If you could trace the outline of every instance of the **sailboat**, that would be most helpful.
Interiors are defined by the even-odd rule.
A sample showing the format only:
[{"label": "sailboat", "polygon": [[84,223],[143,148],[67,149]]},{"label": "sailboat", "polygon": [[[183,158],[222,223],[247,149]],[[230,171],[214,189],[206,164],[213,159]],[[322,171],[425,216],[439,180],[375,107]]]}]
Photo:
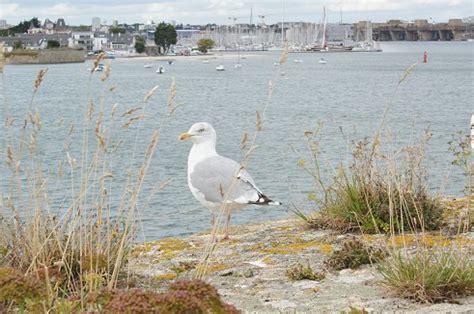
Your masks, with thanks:
[{"label": "sailboat", "polygon": [[325,6],[323,6],[323,18],[318,29],[318,34],[322,24],[321,44],[317,44],[310,47],[310,50],[320,52],[344,52],[351,51],[352,47],[341,45],[329,44],[327,41],[327,16]]},{"label": "sailboat", "polygon": [[216,69],[218,71],[225,71],[225,67],[221,64],[217,66]]},{"label": "sailboat", "polygon": [[370,21],[366,21],[366,37],[365,41],[361,42],[358,43],[352,50],[352,51],[359,52],[381,52],[382,50],[377,42],[373,40],[372,29],[372,24]]}]

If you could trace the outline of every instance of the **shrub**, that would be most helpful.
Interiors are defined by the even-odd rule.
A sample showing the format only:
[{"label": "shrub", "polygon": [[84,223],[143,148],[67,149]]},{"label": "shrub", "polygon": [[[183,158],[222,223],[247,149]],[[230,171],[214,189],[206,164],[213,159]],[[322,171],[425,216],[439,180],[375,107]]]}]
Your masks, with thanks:
[{"label": "shrub", "polygon": [[359,240],[355,239],[351,239],[344,242],[342,248],[333,252],[329,258],[325,261],[325,265],[333,269],[339,270],[349,268],[354,269],[358,268],[362,265],[369,264],[375,261],[378,261],[384,258],[385,254],[381,249],[377,249],[371,246],[365,244]]},{"label": "shrub", "polygon": [[140,289],[118,290],[106,290],[89,295],[86,301],[88,305],[89,310],[103,310],[108,313],[168,313],[172,314],[189,313],[227,313],[229,314],[240,313],[235,307],[222,301],[216,289],[208,284],[198,280],[192,280],[188,281],[179,281],[170,285],[168,291],[160,293],[153,291]]},{"label": "shrub", "polygon": [[[344,232],[360,230],[367,233],[386,232],[399,232],[405,230],[433,230],[441,227],[443,206],[437,198],[430,196],[427,184],[427,172],[423,166],[424,154],[424,147],[431,135],[427,134],[420,141],[392,153],[382,152],[380,141],[375,137],[372,142],[367,139],[353,144],[352,161],[349,168],[341,164],[338,168],[336,175],[330,184],[326,185],[320,173],[319,158],[319,143],[315,136],[318,132],[305,132],[313,163],[308,166],[303,159],[298,162],[299,166],[309,173],[314,178],[318,193],[312,191],[309,198],[314,201],[321,207],[320,212],[310,217],[305,217],[306,222],[313,227],[334,229]],[[315,196],[322,195],[320,199]]]},{"label": "shrub", "polygon": [[0,270],[0,304],[2,303],[7,306],[12,305],[23,307],[30,302],[40,301],[46,298],[47,294],[46,288],[43,282],[31,276],[26,276],[22,273],[10,267],[2,267]]},{"label": "shrub", "polygon": [[308,263],[305,265],[300,263],[296,263],[296,264],[291,266],[286,270],[286,274],[289,279],[294,280],[314,280],[319,281],[325,278],[325,274],[322,272],[318,272],[313,270]]},{"label": "shrub", "polygon": [[474,294],[474,263],[470,259],[458,252],[449,251],[437,252],[425,250],[421,250],[412,255],[408,255],[396,252],[379,265],[379,269],[384,279],[384,284],[395,291],[399,296],[412,299],[423,302],[435,302],[448,301],[457,296],[470,295]]}]

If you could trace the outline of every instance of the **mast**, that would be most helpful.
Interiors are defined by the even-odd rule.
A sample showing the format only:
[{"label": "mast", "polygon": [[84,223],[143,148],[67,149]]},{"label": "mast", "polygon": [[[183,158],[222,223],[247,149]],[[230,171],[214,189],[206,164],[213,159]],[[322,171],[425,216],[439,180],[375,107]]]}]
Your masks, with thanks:
[{"label": "mast", "polygon": [[322,48],[325,48],[327,43],[326,42],[326,10],[324,5],[323,8],[323,25],[322,42]]}]

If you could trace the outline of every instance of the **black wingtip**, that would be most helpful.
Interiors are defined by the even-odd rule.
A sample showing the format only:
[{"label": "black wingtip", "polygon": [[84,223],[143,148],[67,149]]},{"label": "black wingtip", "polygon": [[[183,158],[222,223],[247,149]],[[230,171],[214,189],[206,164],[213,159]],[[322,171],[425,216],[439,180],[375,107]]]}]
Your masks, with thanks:
[{"label": "black wingtip", "polygon": [[253,202],[249,202],[249,204],[258,205],[282,205],[282,203],[275,201],[272,200],[266,196],[260,193],[258,194],[259,198],[257,201]]}]

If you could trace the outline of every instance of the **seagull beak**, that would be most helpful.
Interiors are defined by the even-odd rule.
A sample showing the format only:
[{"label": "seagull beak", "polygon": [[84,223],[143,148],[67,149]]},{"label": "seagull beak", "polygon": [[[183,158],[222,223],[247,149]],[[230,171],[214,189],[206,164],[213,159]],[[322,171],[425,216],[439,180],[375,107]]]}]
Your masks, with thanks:
[{"label": "seagull beak", "polygon": [[182,133],[179,137],[178,139],[181,141],[187,140],[191,138],[192,135],[190,133],[184,132],[186,133]]}]

